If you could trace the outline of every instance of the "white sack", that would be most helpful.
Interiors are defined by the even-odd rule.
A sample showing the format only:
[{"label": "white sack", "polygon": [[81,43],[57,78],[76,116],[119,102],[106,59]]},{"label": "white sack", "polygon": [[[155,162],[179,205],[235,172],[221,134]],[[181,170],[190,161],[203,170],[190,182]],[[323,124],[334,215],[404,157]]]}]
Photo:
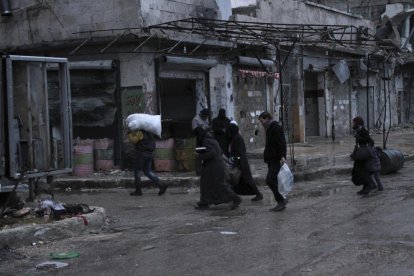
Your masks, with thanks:
[{"label": "white sack", "polygon": [[286,198],[287,194],[292,190],[293,186],[293,175],[290,170],[287,164],[285,162],[284,165],[281,167],[277,177],[278,179],[278,190],[281,195]]},{"label": "white sack", "polygon": [[128,116],[125,121],[127,126],[131,131],[140,130],[144,130],[154,134],[158,136],[159,137],[161,137],[161,115],[152,115],[140,113],[136,113]]}]

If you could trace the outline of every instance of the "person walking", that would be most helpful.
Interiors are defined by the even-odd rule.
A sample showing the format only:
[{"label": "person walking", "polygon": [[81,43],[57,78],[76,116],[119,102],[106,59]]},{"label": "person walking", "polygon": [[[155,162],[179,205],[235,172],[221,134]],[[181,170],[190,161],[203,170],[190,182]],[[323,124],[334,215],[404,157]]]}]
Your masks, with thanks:
[{"label": "person walking", "polygon": [[218,143],[214,138],[212,134],[201,127],[197,127],[194,131],[194,133],[201,142],[201,146],[205,148],[201,151],[196,152],[202,163],[200,178],[200,200],[195,208],[199,210],[207,209],[212,204],[216,205],[224,203],[233,202],[231,209],[234,210],[239,206],[242,200],[229,186],[226,182],[224,162],[222,158],[222,152]]},{"label": "person walking", "polygon": [[215,139],[217,140],[225,156],[229,157],[229,152],[228,150],[229,144],[228,140],[226,136],[226,130],[230,122],[230,119],[226,117],[226,110],[223,108],[221,108],[217,117],[215,117],[212,121],[212,127],[214,134]]},{"label": "person walking", "polygon": [[287,200],[279,193],[278,188],[278,181],[277,177],[281,167],[286,161],[286,156],[287,148],[283,128],[274,120],[269,112],[263,112],[259,115],[258,119],[264,127],[266,135],[266,139],[264,153],[264,162],[267,163],[268,168],[268,172],[266,178],[266,183],[272,191],[276,201],[277,201],[277,206],[269,210],[277,212],[282,211],[286,208]]},{"label": "person walking", "polygon": [[209,129],[210,127],[209,121],[208,118],[210,115],[210,110],[205,108],[201,110],[198,115],[195,116],[192,120],[192,128],[193,132],[197,127],[200,127],[204,129]]},{"label": "person walking", "polygon": [[[351,155],[351,157],[354,161],[352,172],[352,182],[357,186],[361,185],[363,186],[362,190],[358,191],[357,194],[362,195],[368,195],[371,190],[375,189],[376,185],[372,178],[372,171],[375,170],[370,168],[373,166],[373,156],[363,160],[357,160],[357,159],[355,150]],[[370,147],[373,147],[374,143],[373,139],[370,136],[368,130],[364,126],[364,122],[362,118],[358,116],[353,119],[353,127],[354,135],[356,143],[356,148],[366,149],[370,150]]]},{"label": "person walking", "polygon": [[[195,116],[192,120],[192,131],[194,132],[195,129],[199,127],[205,130],[210,130],[210,127],[208,119],[209,115],[210,117],[210,113],[209,109],[202,109],[199,113],[199,114]],[[198,156],[199,155],[196,155],[195,162],[195,168],[196,176],[200,176],[201,166],[201,161]],[[202,143],[203,142],[199,140],[197,136],[196,137],[196,147],[200,147]]]},{"label": "person walking", "polygon": [[230,142],[230,151],[229,155],[232,160],[233,158],[233,166],[238,168],[241,172],[241,176],[239,182],[234,184],[233,190],[238,194],[245,195],[245,194],[249,195],[253,194],[256,196],[251,199],[253,201],[259,201],[263,199],[263,196],[258,189],[253,179],[248,160],[246,153],[246,148],[244,140],[239,131],[239,127],[234,123],[230,123],[227,128],[227,136]]},{"label": "person walking", "polygon": [[153,154],[156,147],[155,138],[153,134],[144,130],[140,130],[141,134],[139,139],[135,144],[134,177],[135,191],[129,194],[135,196],[142,196],[141,183],[141,171],[154,183],[159,187],[158,195],[163,195],[169,186],[165,184],[161,184],[159,179],[152,170]]}]

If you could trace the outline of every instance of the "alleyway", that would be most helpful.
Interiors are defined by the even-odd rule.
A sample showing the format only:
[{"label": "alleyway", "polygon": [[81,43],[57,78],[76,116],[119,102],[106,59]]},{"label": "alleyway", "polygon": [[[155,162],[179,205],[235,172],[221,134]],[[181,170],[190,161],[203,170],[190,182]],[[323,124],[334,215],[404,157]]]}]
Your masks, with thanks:
[{"label": "alleyway", "polygon": [[386,191],[376,192],[366,198],[361,198],[354,193],[358,190],[345,176],[330,177],[316,181],[298,182],[291,196],[287,210],[281,213],[274,213],[267,211],[274,203],[267,188],[261,187],[265,192],[265,200],[261,203],[253,203],[245,196],[240,209],[231,212],[225,204],[204,212],[194,211],[193,206],[199,195],[197,190],[170,189],[165,197],[158,197],[155,190],[146,190],[143,198],[130,197],[127,190],[92,190],[88,193],[70,193],[58,194],[58,199],[67,202],[82,202],[105,207],[110,222],[102,232],[32,247],[22,248],[16,252],[20,257],[1,262],[1,275],[35,275],[44,273],[35,270],[35,265],[47,260],[50,252],[80,251],[80,258],[68,260],[69,266],[58,271],[60,275],[414,275],[414,186],[413,164],[411,160],[398,174],[383,176]]}]

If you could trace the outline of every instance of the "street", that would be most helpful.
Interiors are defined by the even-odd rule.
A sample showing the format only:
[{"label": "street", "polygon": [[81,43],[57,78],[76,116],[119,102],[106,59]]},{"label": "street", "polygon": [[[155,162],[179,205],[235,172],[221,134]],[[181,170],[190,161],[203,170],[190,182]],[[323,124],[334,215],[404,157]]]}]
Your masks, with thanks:
[{"label": "street", "polygon": [[[121,189],[93,190],[80,192],[73,191],[58,194],[56,199],[68,203],[81,203],[105,207],[109,224],[100,232],[36,246],[31,246],[19,249],[14,252],[15,257],[1,263],[0,275],[39,275],[47,273],[62,275],[414,275],[414,162],[406,162],[404,168],[394,175],[382,176],[385,192],[373,192],[370,196],[362,198],[355,193],[360,189],[351,183],[349,175],[339,175],[313,181],[296,183],[286,210],[280,213],[267,211],[275,204],[268,187],[260,186],[265,195],[263,202],[253,203],[245,196],[239,209],[232,212],[227,204],[212,207],[206,211],[198,211],[193,208],[199,196],[197,189],[174,188],[168,190],[166,196],[158,197],[156,189],[144,190],[144,197],[129,197],[129,190]],[[75,251],[81,253],[78,258],[63,260],[69,266],[58,270],[40,271],[35,269],[36,264],[49,260],[49,253]]]}]

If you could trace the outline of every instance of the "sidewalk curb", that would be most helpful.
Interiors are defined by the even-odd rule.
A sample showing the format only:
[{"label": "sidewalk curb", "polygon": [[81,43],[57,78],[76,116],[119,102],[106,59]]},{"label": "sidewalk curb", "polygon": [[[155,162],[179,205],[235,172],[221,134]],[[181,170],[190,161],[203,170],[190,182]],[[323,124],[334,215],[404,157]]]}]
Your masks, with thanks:
[{"label": "sidewalk curb", "polygon": [[[54,180],[55,188],[64,190],[68,188],[77,190],[86,189],[126,188],[134,188],[134,178],[131,176],[115,176],[108,178],[72,178],[58,178]],[[352,170],[352,164],[348,164],[346,165],[326,166],[319,168],[300,171],[293,171],[295,181],[306,181],[313,180],[328,176],[339,175],[350,175]],[[199,177],[194,175],[195,176],[163,176],[159,177],[162,183],[167,184],[171,187],[190,187],[199,186]],[[265,182],[266,175],[258,175],[256,174],[252,176],[258,185],[266,185]],[[154,185],[147,179],[143,179],[142,184],[143,188],[154,187]],[[405,162],[414,160],[414,154],[404,154],[404,158]]]},{"label": "sidewalk curb", "polygon": [[83,215],[87,221],[87,225],[84,224],[84,220],[80,217],[73,217],[62,220],[40,225],[26,225],[3,230],[0,231],[0,245],[2,249],[6,245],[12,248],[15,248],[32,245],[32,243],[37,243],[40,241],[44,242],[57,240],[77,236],[88,233],[91,231],[98,231],[103,227],[106,222],[106,213],[104,208],[100,207],[90,207],[95,209],[93,213]]},{"label": "sidewalk curb", "polygon": [[[64,190],[68,188],[76,190],[85,189],[125,188],[134,188],[134,177],[119,177],[117,178],[64,178],[56,179],[54,183],[55,187],[59,189]],[[293,172],[295,181],[303,181],[312,180],[326,176],[339,174],[338,175],[350,174],[353,166],[336,166],[334,167],[327,167],[309,171],[297,172]],[[159,177],[162,183],[167,184],[171,187],[188,187],[199,186],[199,176],[186,176],[184,177]],[[258,186],[265,185],[265,175],[252,175]],[[146,179],[142,181],[143,188],[154,187],[149,180]]]}]

